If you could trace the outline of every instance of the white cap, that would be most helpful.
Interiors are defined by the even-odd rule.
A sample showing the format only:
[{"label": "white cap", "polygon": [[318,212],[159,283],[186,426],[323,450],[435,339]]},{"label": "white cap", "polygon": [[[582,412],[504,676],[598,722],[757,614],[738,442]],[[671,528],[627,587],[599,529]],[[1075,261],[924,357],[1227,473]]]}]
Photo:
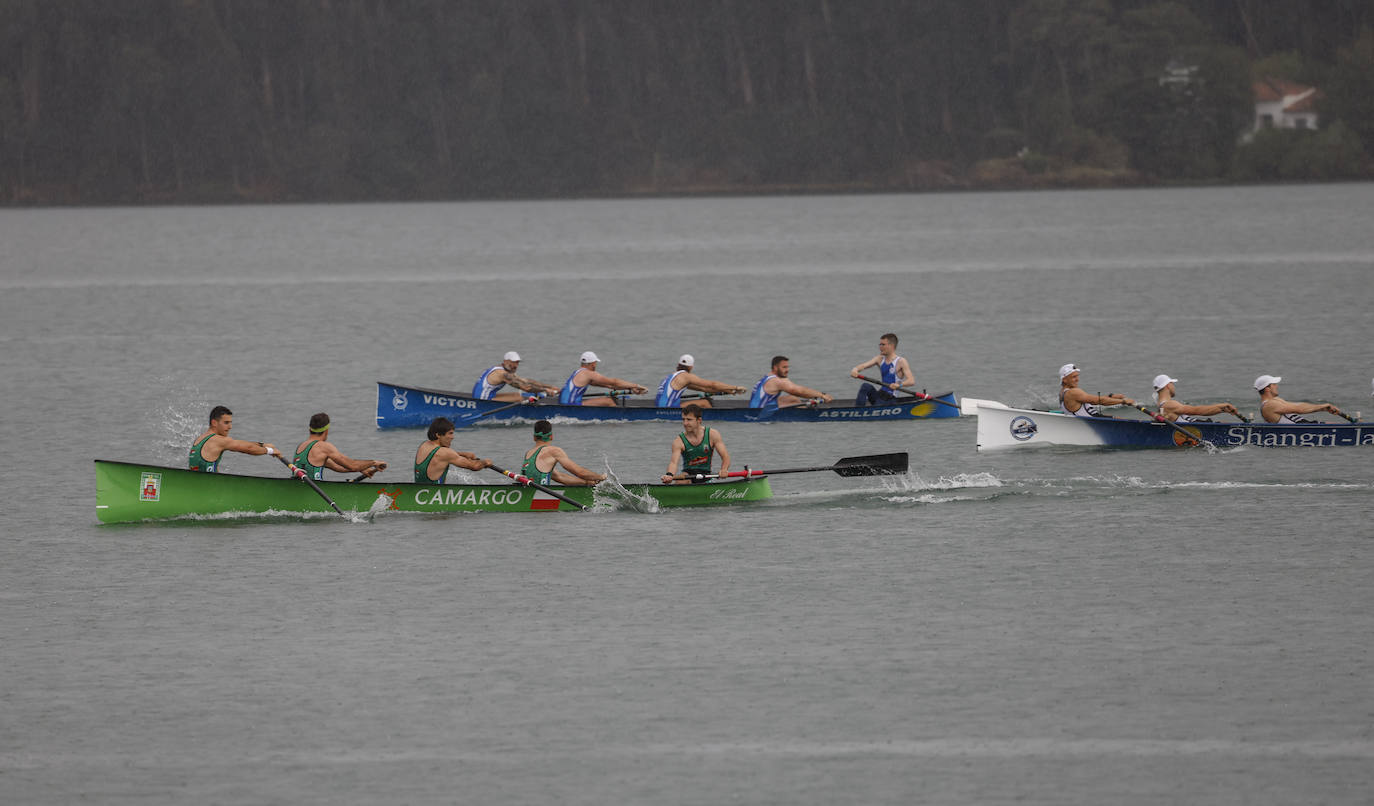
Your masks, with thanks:
[{"label": "white cap", "polygon": [[1059,376],[1061,380],[1068,376],[1070,374],[1080,371],[1077,365],[1070,363],[1062,366],[1059,370]]},{"label": "white cap", "polygon": [[1254,387],[1256,391],[1261,391],[1269,385],[1281,382],[1281,378],[1276,376],[1266,375],[1261,375],[1254,381]]},{"label": "white cap", "polygon": [[581,354],[580,360],[582,364],[594,363],[599,362],[599,359],[593,351],[586,351]]},{"label": "white cap", "polygon": [[1162,389],[1170,383],[1176,383],[1178,379],[1170,377],[1165,374],[1160,374],[1155,377],[1153,381],[1153,389],[1157,391]]},{"label": "white cap", "polygon": [[503,360],[507,361],[520,362],[521,358],[516,351],[509,351],[503,356]]},{"label": "white cap", "polygon": [[684,354],[679,358],[678,363],[680,365],[684,365],[690,367],[694,367],[694,357],[689,354]]}]

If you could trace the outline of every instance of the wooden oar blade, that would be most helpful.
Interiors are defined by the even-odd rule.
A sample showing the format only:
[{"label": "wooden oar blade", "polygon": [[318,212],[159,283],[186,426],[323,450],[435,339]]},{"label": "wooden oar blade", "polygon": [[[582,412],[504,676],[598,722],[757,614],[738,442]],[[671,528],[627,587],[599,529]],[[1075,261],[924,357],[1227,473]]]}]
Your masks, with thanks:
[{"label": "wooden oar blade", "polygon": [[831,468],[842,477],[881,475],[894,475],[906,473],[909,467],[909,454],[904,452],[886,454],[843,458]]}]

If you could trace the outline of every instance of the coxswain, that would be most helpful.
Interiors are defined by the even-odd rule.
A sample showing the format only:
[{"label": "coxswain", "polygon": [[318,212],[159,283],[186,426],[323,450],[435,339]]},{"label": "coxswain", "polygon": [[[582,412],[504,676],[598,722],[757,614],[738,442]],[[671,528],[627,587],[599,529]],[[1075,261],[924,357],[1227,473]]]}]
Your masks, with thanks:
[{"label": "coxswain", "polygon": [[[671,441],[670,457],[665,474],[661,478],[664,483],[685,482],[695,483],[705,481],[701,476],[712,474],[713,457],[718,454],[722,460],[718,475],[723,477],[729,471],[730,457],[719,429],[703,426],[703,409],[694,402],[683,407],[681,416],[683,431]],[[683,472],[678,472],[679,462]]]}]

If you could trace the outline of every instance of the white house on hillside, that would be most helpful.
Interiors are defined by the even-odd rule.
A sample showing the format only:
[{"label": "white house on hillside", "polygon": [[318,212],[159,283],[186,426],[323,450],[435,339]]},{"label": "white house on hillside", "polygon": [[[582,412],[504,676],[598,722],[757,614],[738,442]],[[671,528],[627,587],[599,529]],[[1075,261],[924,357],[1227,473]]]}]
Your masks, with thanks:
[{"label": "white house on hillside", "polygon": [[1251,134],[1267,128],[1302,129],[1318,129],[1318,118],[1315,101],[1321,96],[1318,89],[1282,79],[1266,78],[1257,80],[1252,84],[1255,101],[1255,121]]}]

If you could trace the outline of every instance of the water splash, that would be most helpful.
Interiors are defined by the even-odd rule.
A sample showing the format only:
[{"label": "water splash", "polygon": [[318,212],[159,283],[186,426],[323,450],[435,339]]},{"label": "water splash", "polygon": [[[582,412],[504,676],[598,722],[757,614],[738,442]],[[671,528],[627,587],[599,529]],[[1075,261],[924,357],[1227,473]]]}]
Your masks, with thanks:
[{"label": "water splash", "polygon": [[593,489],[594,496],[593,511],[611,511],[627,509],[643,513],[659,513],[661,509],[658,501],[647,493],[637,494],[624,486],[619,480],[611,466],[608,458],[603,457],[606,479],[596,485]]}]

